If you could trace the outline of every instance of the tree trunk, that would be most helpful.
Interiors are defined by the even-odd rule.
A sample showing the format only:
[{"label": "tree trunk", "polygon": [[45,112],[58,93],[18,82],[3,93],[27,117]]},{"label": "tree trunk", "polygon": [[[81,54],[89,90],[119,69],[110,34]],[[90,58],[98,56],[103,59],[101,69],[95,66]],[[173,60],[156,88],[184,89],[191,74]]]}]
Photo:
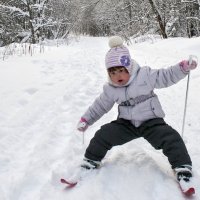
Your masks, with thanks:
[{"label": "tree trunk", "polygon": [[27,1],[27,7],[29,14],[29,23],[31,31],[31,33],[32,43],[35,44],[36,42],[35,35],[35,31],[32,23],[33,17],[32,11],[30,7],[30,5]]},{"label": "tree trunk", "polygon": [[157,10],[153,0],[149,0],[150,6],[151,4],[152,9],[156,16],[157,21],[158,21],[161,33],[163,37],[163,38],[167,38],[167,35],[165,30],[165,26],[159,13],[158,10]]}]

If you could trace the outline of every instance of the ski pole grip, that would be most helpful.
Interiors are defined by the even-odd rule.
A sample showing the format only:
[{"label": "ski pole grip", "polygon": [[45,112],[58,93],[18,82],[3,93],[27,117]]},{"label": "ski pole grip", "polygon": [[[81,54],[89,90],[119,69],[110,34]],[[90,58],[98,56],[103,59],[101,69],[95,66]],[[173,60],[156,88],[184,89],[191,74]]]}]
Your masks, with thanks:
[{"label": "ski pole grip", "polygon": [[192,61],[195,61],[198,65],[198,60],[197,56],[193,55],[190,55],[189,58],[189,65],[193,64],[192,63]]}]

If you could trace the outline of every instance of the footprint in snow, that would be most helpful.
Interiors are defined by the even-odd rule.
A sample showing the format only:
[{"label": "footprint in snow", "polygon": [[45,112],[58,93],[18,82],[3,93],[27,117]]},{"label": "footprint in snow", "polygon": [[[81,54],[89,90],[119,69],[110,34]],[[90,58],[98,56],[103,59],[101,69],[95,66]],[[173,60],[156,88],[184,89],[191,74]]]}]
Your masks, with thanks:
[{"label": "footprint in snow", "polygon": [[36,88],[29,88],[24,91],[30,95],[36,94],[35,93],[39,90]]},{"label": "footprint in snow", "polygon": [[17,102],[22,106],[24,106],[28,104],[28,100],[24,99],[21,99]]}]

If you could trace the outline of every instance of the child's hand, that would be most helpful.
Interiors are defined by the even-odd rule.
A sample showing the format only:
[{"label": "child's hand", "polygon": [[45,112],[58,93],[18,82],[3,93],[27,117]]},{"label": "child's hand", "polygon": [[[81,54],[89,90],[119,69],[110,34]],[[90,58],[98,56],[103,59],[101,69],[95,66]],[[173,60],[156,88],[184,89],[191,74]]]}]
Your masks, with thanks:
[{"label": "child's hand", "polygon": [[195,69],[197,66],[197,62],[195,60],[191,60],[191,64],[189,61],[190,60],[184,60],[179,63],[179,64],[182,70],[186,72],[190,72],[188,71]]},{"label": "child's hand", "polygon": [[81,118],[77,125],[77,130],[81,131],[82,132],[86,131],[86,130],[88,127],[88,123],[85,118]]}]

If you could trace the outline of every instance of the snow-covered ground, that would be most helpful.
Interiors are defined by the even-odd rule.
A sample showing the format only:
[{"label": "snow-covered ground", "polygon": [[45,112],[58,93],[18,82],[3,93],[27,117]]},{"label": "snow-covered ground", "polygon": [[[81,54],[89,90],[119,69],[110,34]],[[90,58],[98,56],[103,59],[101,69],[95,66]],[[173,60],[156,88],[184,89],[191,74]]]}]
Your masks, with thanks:
[{"label": "snow-covered ground", "polygon": [[[59,183],[59,179],[73,172],[73,168],[81,162],[86,147],[96,131],[102,124],[107,123],[116,118],[117,114],[116,107],[87,130],[85,134],[85,145],[82,144],[82,134],[76,130],[76,124],[83,113],[101,91],[104,83],[107,79],[106,71],[104,65],[104,56],[108,49],[108,38],[81,37],[79,41],[73,41],[67,46],[53,47],[46,49],[44,53],[31,56],[12,57],[0,62],[0,190],[0,200],[81,200],[130,200],[134,199],[143,200],[185,200],[179,189],[167,160],[160,151],[156,151],[143,139],[134,140],[122,146],[116,147],[109,151],[104,160],[102,168],[94,171],[74,189],[66,190],[64,186]],[[132,57],[142,65],[148,65],[154,68],[166,67],[187,58],[192,54],[197,55],[200,61],[200,38],[187,39],[181,38],[158,40],[153,43],[150,41],[129,45]],[[194,177],[193,181],[196,188],[196,199],[200,199],[200,146],[200,100],[200,67],[191,73],[184,139],[193,161]],[[165,120],[181,133],[187,78],[168,88],[156,91],[166,112]]]}]

